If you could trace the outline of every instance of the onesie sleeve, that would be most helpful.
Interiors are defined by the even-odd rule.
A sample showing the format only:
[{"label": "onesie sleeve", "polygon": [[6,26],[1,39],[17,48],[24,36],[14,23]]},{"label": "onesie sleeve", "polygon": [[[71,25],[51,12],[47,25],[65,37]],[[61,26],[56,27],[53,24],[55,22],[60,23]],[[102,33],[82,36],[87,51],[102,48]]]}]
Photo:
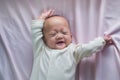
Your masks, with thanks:
[{"label": "onesie sleeve", "polygon": [[86,57],[96,53],[102,50],[106,43],[104,39],[100,37],[98,38],[95,39],[95,40],[88,42],[90,43],[84,44],[78,44],[75,49],[75,53],[74,56],[77,62],[80,62],[78,61],[84,57]]},{"label": "onesie sleeve", "polygon": [[44,46],[43,38],[42,40],[43,35],[42,30],[44,21],[42,20],[32,20],[32,35],[33,47],[34,57],[39,55],[40,49],[41,51],[43,44]]}]

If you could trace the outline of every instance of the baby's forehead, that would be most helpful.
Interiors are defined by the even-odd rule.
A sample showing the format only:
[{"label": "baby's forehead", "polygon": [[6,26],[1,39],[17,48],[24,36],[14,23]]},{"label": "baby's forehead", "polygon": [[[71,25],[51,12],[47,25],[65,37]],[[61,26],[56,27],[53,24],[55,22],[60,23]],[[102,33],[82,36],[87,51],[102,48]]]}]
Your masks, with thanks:
[{"label": "baby's forehead", "polygon": [[65,17],[61,16],[50,16],[52,17],[48,17],[45,21],[45,23],[55,23],[60,22],[64,22],[68,23],[68,21]]},{"label": "baby's forehead", "polygon": [[48,18],[47,18],[44,23],[44,28],[48,29],[49,28],[56,26],[60,27],[59,26],[69,27],[68,21],[66,20],[67,19],[61,16],[53,16]]}]

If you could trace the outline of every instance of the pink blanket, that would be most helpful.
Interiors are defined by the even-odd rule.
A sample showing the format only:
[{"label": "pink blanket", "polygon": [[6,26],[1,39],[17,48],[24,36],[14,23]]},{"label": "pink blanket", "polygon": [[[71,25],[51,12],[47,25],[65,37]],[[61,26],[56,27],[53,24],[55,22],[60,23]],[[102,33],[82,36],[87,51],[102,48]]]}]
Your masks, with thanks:
[{"label": "pink blanket", "polygon": [[81,60],[77,69],[76,79],[79,80],[120,80],[120,27],[120,0],[0,0],[0,80],[29,80],[30,74],[32,69],[33,59],[32,45],[31,32],[31,20],[35,18],[40,14],[43,9],[49,9],[51,8],[56,10],[56,14],[63,15],[67,17],[70,22],[71,31],[72,31],[74,37],[73,38],[73,42],[77,43],[80,42],[80,43],[87,42],[94,39],[95,37],[104,35],[105,34],[103,33],[112,35],[115,44],[110,46],[106,46],[102,52],[96,55],[94,55],[90,57],[85,58]]}]

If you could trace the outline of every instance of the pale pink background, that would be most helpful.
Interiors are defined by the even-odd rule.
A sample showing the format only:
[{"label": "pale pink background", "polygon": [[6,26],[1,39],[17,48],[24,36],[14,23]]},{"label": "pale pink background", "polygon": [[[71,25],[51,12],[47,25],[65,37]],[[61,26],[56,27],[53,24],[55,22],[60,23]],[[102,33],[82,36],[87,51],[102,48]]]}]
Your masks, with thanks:
[{"label": "pale pink background", "polygon": [[29,80],[30,74],[32,69],[33,59],[32,47],[31,30],[31,20],[36,18],[41,12],[42,10],[47,9],[55,9],[56,13],[57,14],[66,16],[66,17],[70,22],[72,32],[74,37],[73,38],[73,42],[76,43],[82,43],[87,42],[94,39],[95,37],[102,36],[105,34],[110,34],[113,38],[115,45],[107,47],[105,47],[103,51],[101,53],[85,58],[82,60],[80,62],[77,69],[76,79],[79,80],[120,80],[120,27],[120,0],[0,0],[0,80]]}]

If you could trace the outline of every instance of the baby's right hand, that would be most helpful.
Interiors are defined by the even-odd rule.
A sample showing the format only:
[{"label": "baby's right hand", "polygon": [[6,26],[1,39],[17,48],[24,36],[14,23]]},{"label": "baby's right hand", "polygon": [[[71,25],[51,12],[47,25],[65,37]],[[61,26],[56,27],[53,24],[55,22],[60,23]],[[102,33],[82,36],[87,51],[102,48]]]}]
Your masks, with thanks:
[{"label": "baby's right hand", "polygon": [[51,10],[45,11],[37,18],[40,19],[45,20],[46,18],[53,15],[54,14],[54,10],[50,9]]}]

